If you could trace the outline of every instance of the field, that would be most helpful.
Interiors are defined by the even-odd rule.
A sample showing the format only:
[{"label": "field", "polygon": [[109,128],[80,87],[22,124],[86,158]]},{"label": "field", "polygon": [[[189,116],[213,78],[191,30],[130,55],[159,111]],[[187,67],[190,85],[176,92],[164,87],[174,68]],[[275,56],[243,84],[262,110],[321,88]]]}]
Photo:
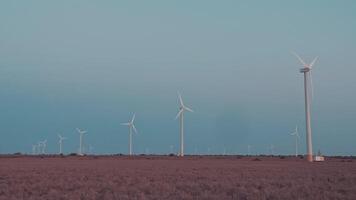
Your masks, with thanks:
[{"label": "field", "polygon": [[182,158],[163,156],[137,156],[133,157],[119,156],[86,156],[82,157],[72,156],[61,157],[51,156],[44,157],[38,156],[1,156],[0,161],[0,200],[24,199],[29,200],[54,199],[82,199],[89,200],[96,199],[100,200],[109,199],[352,199],[356,199],[356,161],[348,158],[328,158],[326,162],[320,163],[308,163],[303,159],[288,157],[265,157],[209,156],[189,156]]}]

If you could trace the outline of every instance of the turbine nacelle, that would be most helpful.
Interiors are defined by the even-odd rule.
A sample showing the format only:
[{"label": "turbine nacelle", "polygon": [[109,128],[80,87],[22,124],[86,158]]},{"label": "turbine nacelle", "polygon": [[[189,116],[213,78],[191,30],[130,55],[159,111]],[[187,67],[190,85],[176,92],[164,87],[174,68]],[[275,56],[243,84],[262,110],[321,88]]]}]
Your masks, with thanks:
[{"label": "turbine nacelle", "polygon": [[312,72],[311,70],[318,58],[319,57],[315,57],[311,63],[309,64],[306,63],[297,53],[293,52],[291,53],[299,60],[303,67],[303,68],[300,69],[300,73],[304,73],[306,77],[308,77],[310,85],[308,85],[308,88],[310,88],[310,92],[311,98],[312,100],[314,95],[313,87]]},{"label": "turbine nacelle", "polygon": [[301,73],[305,73],[310,71],[311,69],[307,67],[303,68],[301,68],[300,71]]},{"label": "turbine nacelle", "polygon": [[76,128],[76,129],[79,134],[83,134],[87,133],[87,131],[79,129],[80,128]]},{"label": "turbine nacelle", "polygon": [[309,72],[312,68],[316,61],[317,61],[318,57],[315,57],[311,63],[309,64],[306,63],[297,53],[293,52],[291,53],[294,54],[300,62],[302,64],[303,68],[299,70],[301,71],[300,72],[304,73],[305,72]]}]

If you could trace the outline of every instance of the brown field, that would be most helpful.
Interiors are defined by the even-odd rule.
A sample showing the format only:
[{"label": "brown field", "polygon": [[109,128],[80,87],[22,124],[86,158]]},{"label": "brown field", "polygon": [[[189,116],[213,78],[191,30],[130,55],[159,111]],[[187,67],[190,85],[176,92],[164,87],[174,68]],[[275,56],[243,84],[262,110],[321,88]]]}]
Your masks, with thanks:
[{"label": "brown field", "polygon": [[235,156],[217,157],[188,157],[182,158],[163,156],[136,156],[132,158],[123,156],[107,156],[95,157],[91,156],[79,157],[32,157],[18,156],[8,157],[0,157],[0,200],[24,199],[29,200],[54,199],[82,199],[89,200],[96,199],[100,200],[109,199],[351,199],[356,200],[356,160],[336,158],[329,158],[325,163],[308,163],[301,159],[289,157],[282,159],[278,157],[239,157]]}]

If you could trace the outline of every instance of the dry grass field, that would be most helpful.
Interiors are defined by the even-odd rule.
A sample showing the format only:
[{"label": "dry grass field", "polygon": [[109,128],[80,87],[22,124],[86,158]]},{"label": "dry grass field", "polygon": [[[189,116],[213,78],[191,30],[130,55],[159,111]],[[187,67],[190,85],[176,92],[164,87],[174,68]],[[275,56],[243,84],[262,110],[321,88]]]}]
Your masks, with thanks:
[{"label": "dry grass field", "polygon": [[209,156],[189,156],[182,158],[163,156],[86,156],[82,157],[72,156],[61,157],[55,156],[1,156],[0,161],[0,200],[24,199],[29,200],[83,199],[87,200],[124,199],[344,199],[356,200],[356,161],[348,158],[328,158],[326,162],[320,163],[308,163],[303,159],[288,157],[265,157]]}]

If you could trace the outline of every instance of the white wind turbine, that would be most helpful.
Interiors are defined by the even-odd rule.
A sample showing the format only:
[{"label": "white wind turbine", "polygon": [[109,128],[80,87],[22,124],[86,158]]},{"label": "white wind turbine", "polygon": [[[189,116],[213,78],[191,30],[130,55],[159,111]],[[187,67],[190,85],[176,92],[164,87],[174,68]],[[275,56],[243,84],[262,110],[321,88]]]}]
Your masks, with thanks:
[{"label": "white wind turbine", "polygon": [[37,152],[36,153],[37,145],[32,145],[32,153],[34,156]]},{"label": "white wind turbine", "polygon": [[79,140],[80,138],[79,145],[79,149],[78,153],[79,155],[83,155],[83,137],[86,132],[87,134],[87,131],[82,130],[78,128],[76,128],[77,132],[78,132],[80,137]]},{"label": "white wind turbine", "polygon": [[170,154],[174,154],[173,148],[174,150],[174,145],[170,145]]},{"label": "white wind turbine", "polygon": [[251,145],[247,145],[248,154],[250,157],[251,153]]},{"label": "white wind turbine", "polygon": [[178,114],[176,116],[176,120],[179,116],[180,118],[180,150],[179,156],[184,156],[184,111],[194,112],[193,110],[188,107],[185,106],[183,102],[182,98],[179,92],[178,93],[179,101],[180,105]]},{"label": "white wind turbine", "polygon": [[68,139],[64,137],[59,134],[58,133],[59,141],[59,154],[62,154],[62,146],[63,140],[64,140]]},{"label": "white wind turbine", "polygon": [[134,114],[130,122],[125,123],[121,123],[121,125],[124,125],[129,127],[129,155],[132,155],[132,138],[133,130],[137,135],[137,130],[134,125],[135,115],[136,114]]},{"label": "white wind turbine", "polygon": [[[40,150],[42,154],[45,154],[45,150],[47,142],[47,140],[43,140],[45,141],[40,141],[38,144],[39,148],[39,152]],[[40,148],[40,147],[42,146],[42,152]]]},{"label": "white wind turbine", "polygon": [[41,142],[38,142],[36,146],[37,146],[37,154],[41,154],[41,146],[42,146]]},{"label": "white wind turbine", "polygon": [[274,154],[275,147],[272,143],[269,148],[270,152],[271,155],[275,155]]},{"label": "white wind turbine", "polygon": [[293,133],[289,134],[295,137],[295,155],[297,158],[298,154],[298,142],[300,138],[298,130],[298,126],[297,125]]},{"label": "white wind turbine", "polygon": [[307,154],[307,160],[310,162],[314,161],[313,160],[312,140],[311,119],[311,113],[310,109],[311,103],[311,99],[313,96],[313,85],[311,71],[313,66],[317,60],[316,56],[311,63],[307,64],[299,55],[294,52],[293,53],[298,59],[301,63],[303,68],[300,69],[300,72],[304,74],[304,85],[305,101],[305,105],[306,125],[306,130]]}]

